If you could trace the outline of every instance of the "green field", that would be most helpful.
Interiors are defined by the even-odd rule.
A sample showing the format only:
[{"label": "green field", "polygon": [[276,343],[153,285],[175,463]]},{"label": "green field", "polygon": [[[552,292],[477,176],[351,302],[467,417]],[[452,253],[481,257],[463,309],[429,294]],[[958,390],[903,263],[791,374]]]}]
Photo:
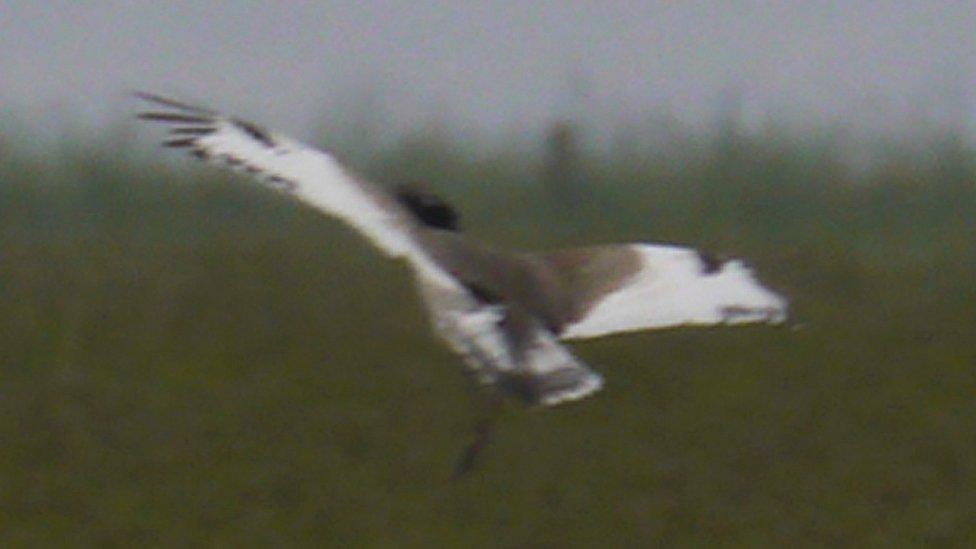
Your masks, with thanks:
[{"label": "green field", "polygon": [[976,543],[976,150],[959,139],[929,137],[925,147],[876,146],[875,163],[853,170],[830,139],[763,134],[693,139],[667,154],[638,147],[577,155],[572,170],[585,183],[574,200],[554,198],[541,154],[502,147],[480,154],[441,140],[410,139],[362,157],[359,168],[383,181],[423,178],[459,204],[470,232],[500,245],[524,249],[623,241],[678,242],[749,259],[767,283],[790,298],[797,326],[694,329],[631,334],[572,344],[578,355],[607,377],[605,390],[584,401],[548,410],[509,404],[479,470],[458,482],[449,476],[480,412],[457,361],[432,337],[404,266],[385,260],[342,225],[232,176],[201,167],[160,163],[144,151],[63,145],[56,154],[10,149],[14,134],[0,143],[0,545],[191,546],[195,545],[524,547],[797,544],[875,546]]}]

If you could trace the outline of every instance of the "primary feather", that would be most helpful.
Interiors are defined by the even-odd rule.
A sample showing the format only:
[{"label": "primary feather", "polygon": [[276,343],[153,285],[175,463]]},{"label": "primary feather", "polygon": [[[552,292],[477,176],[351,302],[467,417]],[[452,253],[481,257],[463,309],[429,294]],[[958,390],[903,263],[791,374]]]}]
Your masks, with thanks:
[{"label": "primary feather", "polygon": [[353,174],[331,155],[242,120],[152,94],[138,93],[138,97],[158,108],[137,114],[140,119],[167,125],[171,136],[162,145],[187,151],[204,161],[251,175],[271,187],[291,195],[325,213],[343,220],[363,234],[386,255],[407,259],[424,293],[437,330],[453,349],[460,353],[482,383],[494,385],[534,402],[548,405],[583,397],[601,387],[601,378],[580,362],[551,335],[537,326],[527,327],[519,337],[520,345],[515,345],[499,324],[513,313],[510,304],[488,305],[441,260],[444,252],[456,254],[468,249],[464,242],[440,234],[457,228],[455,215],[445,204],[432,200],[425,193],[401,189],[395,195]]},{"label": "primary feather", "polygon": [[539,253],[512,254],[494,250],[458,233],[457,213],[440,199],[418,189],[400,188],[394,194],[352,173],[329,154],[246,121],[156,95],[139,93],[155,109],[140,113],[139,118],[170,127],[164,146],[187,150],[201,160],[249,174],[260,181],[354,227],[387,256],[405,259],[412,269],[437,333],[462,357],[477,380],[534,403],[549,405],[584,397],[600,389],[604,381],[561,344],[558,339],[578,339],[625,331],[685,325],[755,322],[780,322],[786,318],[786,300],[762,286],[740,261],[720,261],[690,249],[664,245],[638,244],[603,246]]},{"label": "primary feather", "polygon": [[163,142],[164,146],[188,150],[199,159],[249,174],[271,187],[290,194],[316,208],[345,221],[358,230],[388,256],[412,258],[419,253],[410,238],[410,220],[395,201],[379,188],[345,168],[331,155],[250,123],[152,94],[138,93],[140,98],[166,110],[141,112],[139,118],[169,125],[172,138]]},{"label": "primary feather", "polygon": [[[574,263],[566,260],[566,256],[580,253],[576,250],[538,254],[544,260],[557,265],[559,274],[567,283],[598,291],[577,290],[569,292],[573,300],[571,311],[560,337],[564,339],[581,339],[628,331],[695,325],[734,324],[757,322],[779,323],[787,318],[787,304],[785,299],[762,286],[741,260],[720,260],[691,249],[667,245],[631,244],[601,247],[597,250],[587,250],[586,260]],[[626,255],[629,260],[600,264],[596,259],[609,252]],[[627,265],[627,270],[621,273],[621,265]]]}]

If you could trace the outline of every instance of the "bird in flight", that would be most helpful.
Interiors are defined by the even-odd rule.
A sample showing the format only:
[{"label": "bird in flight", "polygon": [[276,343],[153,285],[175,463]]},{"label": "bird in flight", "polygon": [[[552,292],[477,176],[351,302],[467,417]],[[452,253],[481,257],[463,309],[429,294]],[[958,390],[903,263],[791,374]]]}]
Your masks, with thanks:
[{"label": "bird in flight", "polygon": [[[164,124],[170,129],[163,146],[185,150],[201,160],[251,175],[261,182],[353,227],[387,256],[404,260],[409,266],[436,333],[460,357],[474,379],[497,394],[513,395],[530,404],[549,406],[586,397],[603,387],[603,378],[575,356],[562,342],[620,332],[681,326],[785,321],[788,306],[783,298],[760,284],[747,266],[739,260],[722,260],[688,248],[658,244],[619,244],[534,253],[505,252],[483,244],[461,232],[458,213],[449,204],[420,187],[403,186],[388,188],[372,183],[339,163],[334,156],[243,120],[153,94],[136,93],[150,107],[137,115],[139,119]],[[471,449],[485,442],[481,435]]]}]

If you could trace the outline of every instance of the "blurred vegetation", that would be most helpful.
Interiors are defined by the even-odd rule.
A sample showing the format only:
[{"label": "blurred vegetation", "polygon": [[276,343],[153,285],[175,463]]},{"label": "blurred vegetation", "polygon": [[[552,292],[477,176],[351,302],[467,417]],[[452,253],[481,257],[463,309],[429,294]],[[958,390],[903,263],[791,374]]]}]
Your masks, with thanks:
[{"label": "blurred vegetation", "polygon": [[[976,150],[956,136],[874,144],[870,162],[854,166],[836,136],[771,130],[682,137],[664,149],[633,136],[602,148],[585,146],[586,136],[561,136],[562,151],[502,146],[477,150],[438,136],[412,136],[360,156],[359,169],[385,182],[422,178],[459,204],[470,232],[500,245],[529,249],[620,241],[678,242],[749,259],[768,283],[790,297],[800,329],[762,327],[696,329],[630,334],[573,344],[579,355],[607,376],[607,388],[592,399],[552,409],[508,407],[481,469],[459,483],[448,479],[479,412],[456,361],[430,334],[404,266],[385,261],[343,226],[265,190],[202,167],[153,161],[157,153],[126,146],[127,136],[88,147],[68,139],[52,153],[13,149],[16,135],[0,136],[0,541],[4,545],[183,545],[484,546],[529,547],[808,543],[817,545],[972,544],[976,541],[976,245]],[[552,199],[555,172],[585,186],[573,204]],[[575,175],[552,162],[569,154]]]}]

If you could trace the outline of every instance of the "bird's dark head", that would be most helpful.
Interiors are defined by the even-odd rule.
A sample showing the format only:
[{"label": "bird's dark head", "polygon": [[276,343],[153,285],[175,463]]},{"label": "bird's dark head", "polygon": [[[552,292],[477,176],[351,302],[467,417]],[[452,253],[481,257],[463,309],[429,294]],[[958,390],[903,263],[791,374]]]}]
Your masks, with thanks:
[{"label": "bird's dark head", "polygon": [[451,231],[459,231],[459,217],[455,209],[438,196],[418,184],[411,183],[398,185],[394,192],[397,201],[407,209],[423,225],[434,228]]}]

